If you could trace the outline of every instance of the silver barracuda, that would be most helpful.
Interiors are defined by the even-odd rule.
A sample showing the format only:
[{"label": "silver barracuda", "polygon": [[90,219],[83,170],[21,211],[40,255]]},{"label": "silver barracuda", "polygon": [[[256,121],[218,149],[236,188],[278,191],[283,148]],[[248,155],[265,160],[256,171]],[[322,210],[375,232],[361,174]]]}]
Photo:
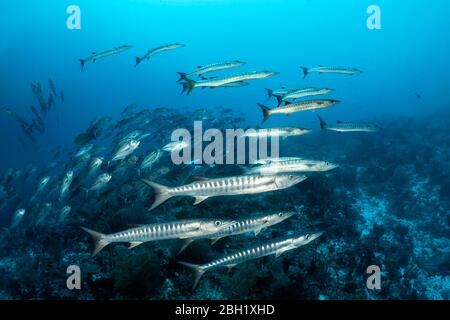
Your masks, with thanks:
[{"label": "silver barracuda", "polygon": [[329,67],[324,66],[320,66],[313,68],[301,67],[301,70],[302,68],[304,75],[305,79],[307,75],[311,73],[320,73],[318,74],[327,73],[338,74],[353,75],[357,75],[362,73],[362,71],[354,68],[352,69],[343,68],[335,67]]},{"label": "silver barracuda", "polygon": [[258,138],[269,137],[280,137],[285,138],[291,136],[298,136],[306,134],[312,131],[309,129],[303,128],[281,127],[277,127],[275,128],[264,128],[252,130],[247,130],[243,136],[244,137],[254,137]]},{"label": "silver barracuda", "polygon": [[259,103],[258,104],[262,111],[263,115],[263,124],[271,115],[278,114],[283,114],[290,115],[294,113],[318,109],[331,107],[335,105],[341,101],[335,100],[323,99],[325,100],[314,100],[298,102],[290,103],[286,102],[286,105],[271,109]]},{"label": "silver barracuda", "polygon": [[324,172],[332,170],[338,167],[338,165],[325,161],[312,160],[302,159],[294,159],[296,160],[279,161],[261,165],[248,169],[246,173],[249,174],[272,175],[277,174],[291,173],[314,172]]},{"label": "silver barracuda", "polygon": [[318,118],[320,122],[320,126],[322,130],[327,130],[341,132],[377,132],[381,129],[380,128],[379,126],[375,124],[365,123],[346,123],[339,121],[334,125],[328,125],[321,117],[317,115]]},{"label": "silver barracuda", "polygon": [[282,87],[283,88],[273,90],[268,88],[264,88],[267,92],[268,96],[268,100],[270,100],[272,97],[283,96],[291,92],[294,92],[300,90],[305,90],[312,89],[312,87],[308,87],[303,89],[298,89]]},{"label": "silver barracuda", "polygon": [[196,287],[201,277],[206,271],[222,267],[226,267],[231,269],[237,265],[252,260],[271,255],[278,257],[285,252],[291,250],[295,249],[308,244],[322,235],[322,231],[317,233],[310,233],[298,236],[277,238],[263,243],[238,250],[230,254],[227,254],[217,259],[211,261],[202,265],[184,262],[178,262],[181,264],[193,270],[195,274],[195,279],[193,289]]},{"label": "silver barracuda", "polygon": [[286,94],[282,96],[276,96],[277,100],[279,104],[286,101],[286,100],[297,99],[322,95],[328,94],[333,92],[334,90],[328,88],[324,88],[322,89],[311,89],[296,91],[289,93]]},{"label": "silver barracuda", "polygon": [[252,164],[268,164],[274,162],[278,162],[296,160],[302,160],[302,158],[296,157],[267,157],[269,158],[265,158],[259,159]]},{"label": "silver barracuda", "polygon": [[82,70],[83,70],[86,63],[90,61],[95,62],[100,59],[112,56],[114,56],[130,49],[132,46],[128,45],[124,45],[115,48],[102,51],[98,52],[93,52],[92,55],[84,59],[80,59],[81,66]]},{"label": "silver barracuda", "polygon": [[157,54],[162,52],[169,51],[184,47],[185,45],[177,43],[172,44],[164,45],[163,45],[147,51],[142,57],[135,57],[136,61],[136,66],[138,66],[142,61],[147,60],[148,60],[153,56]]},{"label": "silver barracuda", "polygon": [[187,79],[188,78],[194,76],[198,76],[200,77],[205,74],[211,72],[225,70],[233,68],[239,67],[245,64],[245,62],[244,62],[236,60],[234,61],[225,62],[221,63],[217,63],[204,66],[198,66],[196,70],[190,73],[186,73],[178,72],[180,79],[176,82],[180,82]]},{"label": "silver barracuda", "polygon": [[224,237],[228,237],[243,234],[248,232],[252,232],[257,236],[263,228],[266,228],[274,225],[280,223],[296,214],[294,211],[284,211],[282,212],[273,213],[267,214],[260,214],[241,219],[237,219],[234,224],[215,233],[204,236],[197,238],[191,238],[188,242],[187,240],[180,249],[178,253],[179,254],[186,249],[189,244],[196,240],[206,238],[211,239],[211,243],[212,245]]},{"label": "silver barracuda", "polygon": [[297,184],[306,179],[307,177],[302,175],[298,176],[292,175],[266,176],[254,175],[245,175],[223,178],[209,179],[198,181],[185,185],[173,188],[165,186],[143,179],[142,181],[153,188],[155,192],[155,199],[153,204],[149,210],[152,210],[170,198],[178,196],[189,196],[195,198],[194,206],[211,197],[220,196],[226,196],[250,194],[255,194],[285,189]]},{"label": "silver barracuda", "polygon": [[203,87],[214,88],[223,86],[231,83],[238,82],[244,82],[250,80],[269,78],[278,74],[278,72],[266,71],[255,71],[253,72],[245,73],[237,75],[227,77],[196,81],[188,78],[184,79],[184,82],[181,82],[183,89],[182,93],[186,91],[188,96],[194,88],[199,88]]},{"label": "silver barracuda", "polygon": [[83,230],[87,232],[93,237],[95,245],[94,256],[102,250],[106,246],[112,243],[130,243],[130,249],[134,248],[139,245],[145,242],[174,239],[187,239],[194,238],[216,233],[223,229],[227,228],[236,222],[232,220],[216,219],[193,219],[189,220],[181,220],[170,222],[144,225],[119,232],[110,234],[104,234],[82,227]]}]

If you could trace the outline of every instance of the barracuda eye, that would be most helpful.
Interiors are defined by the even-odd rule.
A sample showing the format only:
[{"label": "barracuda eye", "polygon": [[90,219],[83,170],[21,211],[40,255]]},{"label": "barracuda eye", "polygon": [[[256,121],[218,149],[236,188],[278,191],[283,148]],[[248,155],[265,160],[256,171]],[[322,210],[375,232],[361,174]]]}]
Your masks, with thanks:
[{"label": "barracuda eye", "polygon": [[288,178],[290,180],[291,180],[295,177],[293,175],[289,175]]},{"label": "barracuda eye", "polygon": [[279,215],[277,216],[282,217],[283,215],[283,213],[281,212],[277,214]]},{"label": "barracuda eye", "polygon": [[220,226],[222,224],[221,221],[216,221],[214,222],[215,226],[219,227],[217,226]]}]

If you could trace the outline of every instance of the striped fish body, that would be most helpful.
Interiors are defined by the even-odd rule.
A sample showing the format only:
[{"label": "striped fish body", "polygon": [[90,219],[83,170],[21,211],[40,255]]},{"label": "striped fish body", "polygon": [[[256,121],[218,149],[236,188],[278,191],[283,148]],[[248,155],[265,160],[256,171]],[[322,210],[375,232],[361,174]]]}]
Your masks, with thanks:
[{"label": "striped fish body", "polygon": [[166,51],[174,50],[180,48],[184,47],[184,45],[182,44],[168,44],[170,45],[166,45],[158,47],[148,51],[145,56],[141,59],[148,59],[153,56],[159,53]]},{"label": "striped fish body", "polygon": [[313,90],[301,91],[294,92],[284,95],[282,99],[283,101],[291,99],[297,99],[315,96],[328,94],[333,92],[333,90],[331,89],[326,88],[326,89]]},{"label": "striped fish body", "polygon": [[255,130],[252,132],[247,132],[242,136],[249,137],[263,138],[266,137],[280,137],[297,136],[309,133],[311,130],[304,128],[303,128],[278,127],[280,128],[275,128],[259,129]]},{"label": "striped fish body", "polygon": [[340,102],[337,100],[311,100],[309,101],[305,101],[287,104],[283,106],[273,109],[269,110],[269,115],[278,114],[289,114],[311,110],[331,107]]},{"label": "striped fish body", "polygon": [[225,70],[238,67],[246,63],[239,61],[230,61],[232,62],[227,62],[211,64],[206,66],[200,67],[196,70],[188,74],[187,76],[191,76],[195,75],[200,76],[206,73]]},{"label": "striped fish body", "polygon": [[286,161],[274,162],[255,167],[250,169],[248,173],[254,174],[269,175],[288,173],[305,172],[319,172],[328,171],[333,169],[337,167],[337,165],[327,162],[323,161],[311,160],[297,159],[299,160],[290,160]]},{"label": "striped fish body", "polygon": [[312,68],[308,70],[309,73],[313,72],[318,73],[330,73],[339,74],[354,75],[362,73],[362,71],[357,69],[350,69],[334,67],[319,67],[315,68]]},{"label": "striped fish body", "polygon": [[326,129],[328,130],[340,132],[377,132],[381,129],[376,125],[372,124],[358,123],[338,123],[340,124],[329,126],[327,124]]},{"label": "striped fish body", "polygon": [[125,45],[119,47],[102,51],[93,53],[92,55],[85,59],[84,60],[83,58],[84,62],[90,61],[94,61],[111,56],[113,56],[123,52],[131,48],[131,46]]},{"label": "striped fish body", "polygon": [[273,76],[277,74],[276,72],[262,71],[264,72],[254,72],[241,74],[233,76],[216,79],[211,80],[207,80],[195,82],[194,87],[217,87],[225,85],[230,83],[237,82],[243,82],[249,80],[262,79],[267,78]]}]

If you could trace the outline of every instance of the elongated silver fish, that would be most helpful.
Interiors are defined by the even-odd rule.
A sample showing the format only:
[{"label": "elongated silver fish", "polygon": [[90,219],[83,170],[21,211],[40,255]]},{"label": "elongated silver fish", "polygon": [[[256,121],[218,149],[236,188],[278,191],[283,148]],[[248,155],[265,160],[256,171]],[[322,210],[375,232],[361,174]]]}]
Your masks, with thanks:
[{"label": "elongated silver fish", "polygon": [[180,249],[178,253],[179,254],[187,248],[189,244],[196,240],[206,238],[211,239],[211,243],[212,245],[221,239],[225,237],[233,236],[238,235],[249,232],[253,232],[255,236],[259,234],[262,229],[272,226],[281,222],[295,215],[295,211],[284,211],[275,213],[254,215],[246,218],[241,219],[237,219],[234,224],[215,233],[200,237],[196,238],[192,238],[185,242],[183,246]]},{"label": "elongated silver fish", "polygon": [[136,61],[136,66],[137,66],[144,60],[148,60],[153,56],[159,53],[167,51],[173,50],[184,47],[185,45],[177,43],[172,44],[164,45],[163,45],[147,51],[142,57],[135,57]]},{"label": "elongated silver fish", "polygon": [[115,48],[102,51],[98,52],[94,52],[88,57],[84,59],[80,59],[81,67],[82,71],[83,70],[86,63],[90,61],[95,62],[100,59],[116,55],[128,50],[133,46],[128,45],[124,45]]},{"label": "elongated silver fish", "polygon": [[294,160],[302,160],[302,158],[296,157],[267,157],[269,158],[264,158],[256,160],[253,164],[268,164],[274,162],[278,162]]},{"label": "elongated silver fish", "polygon": [[306,245],[319,237],[324,233],[319,232],[317,233],[310,233],[298,236],[286,237],[278,238],[256,245],[235,251],[234,253],[228,254],[202,265],[184,262],[178,262],[181,264],[193,270],[195,274],[195,279],[193,289],[196,287],[200,279],[205,272],[209,270],[224,267],[231,269],[238,264],[271,255],[278,257],[285,252]]},{"label": "elongated silver fish", "polygon": [[303,71],[304,75],[303,79],[305,79],[308,74],[311,73],[320,73],[318,74],[327,73],[339,74],[354,75],[360,74],[363,72],[362,71],[355,68],[351,69],[335,67],[328,67],[320,65],[319,66],[314,68],[300,67]]},{"label": "elongated silver fish", "polygon": [[321,89],[311,89],[295,91],[290,93],[288,93],[282,96],[276,96],[276,97],[278,101],[279,105],[287,100],[293,99],[297,99],[322,95],[328,94],[333,92],[334,90],[328,88],[325,88]]},{"label": "elongated silver fish", "polygon": [[339,120],[337,124],[333,125],[328,125],[321,117],[317,115],[318,118],[320,122],[320,126],[322,130],[327,130],[341,132],[377,132],[381,129],[376,124],[364,123],[345,123],[340,121]]},{"label": "elongated silver fish", "polygon": [[155,199],[153,204],[149,210],[152,210],[170,198],[177,196],[189,196],[195,198],[194,206],[211,197],[220,196],[226,196],[250,194],[254,194],[267,192],[284,189],[288,188],[299,183],[307,178],[306,176],[285,175],[273,176],[245,175],[223,178],[209,179],[195,182],[185,185],[171,188],[143,179],[142,181],[153,188],[155,192]]},{"label": "elongated silver fish", "polygon": [[156,163],[159,161],[163,154],[163,152],[159,149],[152,152],[147,156],[144,158],[140,166],[141,169],[145,169],[150,168]]},{"label": "elongated silver fish", "polygon": [[338,167],[338,165],[325,161],[312,160],[302,159],[294,159],[296,160],[279,161],[261,165],[259,166],[253,167],[247,170],[246,174],[252,174],[269,175],[290,173],[313,172],[323,172],[332,170]]},{"label": "elongated silver fish", "polygon": [[188,96],[194,88],[202,87],[206,87],[213,88],[223,86],[235,82],[244,82],[250,80],[269,78],[278,74],[278,72],[268,71],[256,71],[252,72],[236,75],[227,77],[210,79],[208,80],[195,81],[186,77],[185,82],[181,82],[183,89],[182,93],[186,91]]},{"label": "elongated silver fish", "polygon": [[186,73],[178,72],[180,79],[176,82],[180,82],[187,79],[188,78],[194,76],[198,76],[200,77],[205,74],[211,72],[225,70],[233,68],[239,67],[245,64],[246,63],[238,60],[234,60],[236,61],[231,61],[219,63],[212,64],[204,66],[198,66],[196,70],[190,73]]},{"label": "elongated silver fish", "polygon": [[[268,99],[269,101],[272,97],[283,96],[291,92],[297,91],[303,89],[298,89],[282,87],[283,88],[272,90],[274,89],[265,88],[265,89],[267,92],[268,95]],[[306,87],[308,88],[304,88],[304,90],[311,89],[313,88],[311,87]]]},{"label": "elongated silver fish", "polygon": [[271,109],[259,103],[258,104],[262,111],[263,115],[263,124],[272,114],[284,114],[289,115],[297,112],[301,112],[305,111],[331,107],[340,102],[339,100],[330,100],[315,100],[305,101],[290,103],[286,102],[286,105]]},{"label": "elongated silver fish", "polygon": [[125,242],[130,243],[129,250],[145,242],[173,239],[186,239],[204,236],[215,233],[232,225],[236,221],[221,219],[192,219],[190,220],[181,220],[170,222],[146,225],[111,234],[104,234],[82,227],[83,230],[87,232],[93,237],[95,245],[93,256],[100,252],[103,248],[111,243]]},{"label": "elongated silver fish", "polygon": [[244,137],[254,137],[258,138],[269,137],[280,137],[285,138],[291,136],[298,136],[306,134],[312,131],[309,129],[303,128],[281,127],[277,127],[275,128],[267,128],[257,129],[250,131],[245,132]]}]

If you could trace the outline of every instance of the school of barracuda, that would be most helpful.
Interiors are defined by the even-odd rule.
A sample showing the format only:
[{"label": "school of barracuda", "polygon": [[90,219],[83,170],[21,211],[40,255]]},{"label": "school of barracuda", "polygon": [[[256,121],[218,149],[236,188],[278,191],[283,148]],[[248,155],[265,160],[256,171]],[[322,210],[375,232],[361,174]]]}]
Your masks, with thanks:
[{"label": "school of barracuda", "polygon": [[[11,186],[12,182],[18,179],[35,181],[35,189],[26,207],[16,207],[9,228],[11,233],[28,219],[37,224],[50,219],[62,221],[73,215],[72,200],[78,197],[100,201],[108,194],[119,188],[126,207],[134,197],[149,198],[148,191],[153,190],[153,202],[148,207],[152,214],[165,213],[156,209],[172,197],[193,197],[195,206],[210,198],[234,196],[239,202],[239,196],[283,191],[300,183],[308,178],[308,174],[328,172],[340,166],[325,160],[284,157],[259,159],[253,164],[239,168],[243,174],[203,178],[201,174],[215,169],[216,165],[202,166],[194,163],[174,168],[169,159],[170,153],[179,151],[190,146],[186,142],[169,140],[171,129],[179,127],[188,127],[190,117],[203,121],[212,128],[234,127],[244,119],[230,116],[230,110],[219,107],[214,110],[200,109],[176,113],[165,108],[143,109],[135,102],[125,107],[117,121],[107,117],[92,120],[87,129],[75,138],[76,150],[68,151],[60,148],[53,151],[55,162],[44,169],[39,170],[33,167],[18,171],[8,170],[0,180],[0,208],[12,205],[19,197]],[[113,243],[129,243],[130,249],[147,242],[174,239],[184,240],[179,253],[195,240],[210,239],[213,244],[221,238],[235,236],[245,233],[253,233],[256,237],[261,230],[282,222],[295,215],[295,211],[273,212],[268,212],[237,219],[222,219],[219,211],[216,218],[196,218],[143,225],[109,234],[105,234],[79,226],[94,238],[95,247],[93,255],[97,255],[106,246]],[[322,230],[298,234],[298,232],[260,243],[255,237],[255,243],[207,263],[199,264],[183,261],[179,263],[195,271],[194,288],[205,271],[221,267],[232,268],[238,264],[269,255],[279,256],[283,253],[309,244],[323,234]],[[248,85],[249,81],[277,76],[278,72],[265,70],[241,72],[230,76],[204,76],[210,73],[242,67],[246,64],[238,59],[225,62],[207,64],[189,72],[179,72],[182,91],[190,94],[196,88],[230,88]],[[258,102],[263,114],[263,123],[268,117],[279,114],[290,114],[334,106],[341,101],[333,99],[300,100],[333,93],[334,89],[305,87],[301,88],[283,88],[277,89],[266,89],[269,99],[275,97],[279,105],[272,109]],[[41,109],[30,107],[34,118],[30,122],[10,109],[4,107],[0,109],[19,124],[31,144],[35,143],[35,134],[45,130],[44,118],[56,105],[56,97],[64,103],[64,95],[61,90],[58,95],[54,81],[49,80],[50,90],[49,99],[44,98],[41,84],[32,84],[32,90]],[[266,138],[271,137],[297,137],[309,133],[312,129],[284,127],[258,128],[247,131],[242,137]],[[364,123],[340,123],[330,126],[319,116],[320,129],[343,132],[374,132],[379,129],[376,125]],[[116,56],[132,49],[128,44],[111,49],[95,52],[80,60],[82,71],[88,62],[94,63],[107,57]],[[304,77],[312,73],[331,73],[347,75],[361,74],[361,70],[318,66],[310,69],[303,67]],[[176,43],[157,47],[136,58],[136,67],[157,54],[182,48],[183,44]],[[176,178],[176,186],[168,186],[156,181],[171,175]],[[113,147],[109,148],[96,146],[96,141],[109,141]],[[51,168],[64,167],[64,172],[53,174]],[[24,147],[29,146],[21,136],[17,139]]]}]

